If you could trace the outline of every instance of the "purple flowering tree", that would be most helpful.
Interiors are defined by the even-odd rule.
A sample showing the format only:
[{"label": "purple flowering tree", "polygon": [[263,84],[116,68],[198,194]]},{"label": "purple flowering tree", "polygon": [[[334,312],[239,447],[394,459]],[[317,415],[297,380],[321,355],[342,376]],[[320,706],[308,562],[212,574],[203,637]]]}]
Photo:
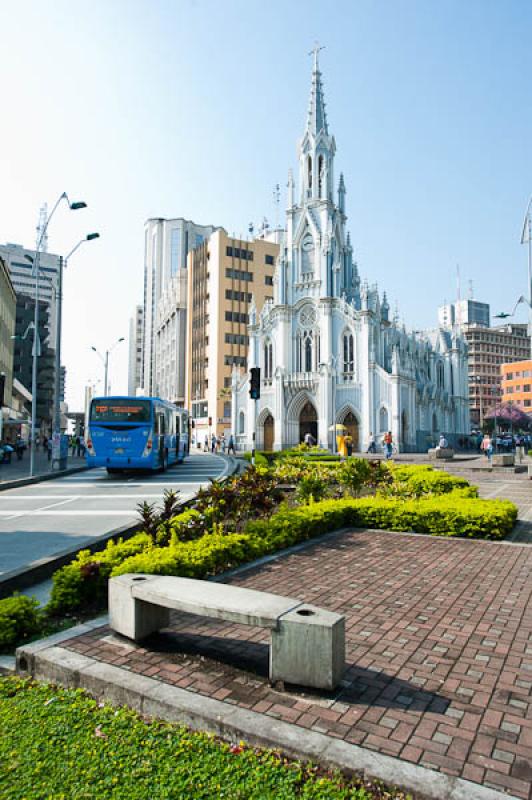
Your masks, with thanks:
[{"label": "purple flowering tree", "polygon": [[506,430],[510,429],[527,431],[532,428],[532,416],[526,413],[523,409],[511,402],[504,402],[492,407],[485,415],[485,420],[490,420],[492,425],[496,422],[496,424]]}]

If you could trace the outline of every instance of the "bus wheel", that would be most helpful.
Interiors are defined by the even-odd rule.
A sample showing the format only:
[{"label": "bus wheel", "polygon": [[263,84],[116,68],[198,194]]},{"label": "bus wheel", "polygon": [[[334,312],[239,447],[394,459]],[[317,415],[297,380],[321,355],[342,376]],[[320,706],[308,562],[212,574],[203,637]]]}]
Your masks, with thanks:
[{"label": "bus wheel", "polygon": [[123,470],[119,468],[111,468],[107,467],[107,473],[111,475],[112,474],[119,474],[123,472]]}]

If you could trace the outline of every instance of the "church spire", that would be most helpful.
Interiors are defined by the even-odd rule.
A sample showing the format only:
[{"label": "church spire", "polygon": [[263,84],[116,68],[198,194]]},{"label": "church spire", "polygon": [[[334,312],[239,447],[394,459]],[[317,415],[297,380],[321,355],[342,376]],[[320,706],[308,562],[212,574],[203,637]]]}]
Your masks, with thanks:
[{"label": "church spire", "polygon": [[307,131],[315,137],[323,130],[326,135],[328,135],[328,130],[323,89],[319,67],[319,52],[322,48],[316,43],[313,49],[309,55],[313,54],[314,58],[311,87],[311,91],[308,118],[307,127]]}]

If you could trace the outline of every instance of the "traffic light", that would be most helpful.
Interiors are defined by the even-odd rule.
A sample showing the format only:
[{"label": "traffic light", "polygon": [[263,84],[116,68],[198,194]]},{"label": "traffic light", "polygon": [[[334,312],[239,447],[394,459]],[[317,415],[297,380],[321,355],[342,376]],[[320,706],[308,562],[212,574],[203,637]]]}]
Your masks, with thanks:
[{"label": "traffic light", "polygon": [[260,367],[252,367],[250,370],[250,387],[249,392],[251,399],[256,400],[260,398]]}]

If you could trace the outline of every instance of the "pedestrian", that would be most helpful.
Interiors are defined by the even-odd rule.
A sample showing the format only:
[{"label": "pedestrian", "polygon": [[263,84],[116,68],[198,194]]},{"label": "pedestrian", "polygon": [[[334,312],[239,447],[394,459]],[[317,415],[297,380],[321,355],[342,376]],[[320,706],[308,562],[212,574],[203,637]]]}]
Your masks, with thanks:
[{"label": "pedestrian", "polygon": [[393,439],[391,431],[388,431],[383,438],[383,442],[385,457],[387,461],[391,458],[393,449]]},{"label": "pedestrian", "polygon": [[441,433],[439,439],[438,449],[447,449],[449,445],[443,433]]},{"label": "pedestrian", "polygon": [[368,447],[367,451],[368,455],[370,453],[375,454],[376,452],[376,446],[375,437],[371,431],[368,438]]},{"label": "pedestrian", "polygon": [[235,444],[233,434],[231,433],[229,437],[228,444],[228,449],[227,447],[228,456],[231,452],[234,456],[235,452]]},{"label": "pedestrian", "polygon": [[481,444],[481,449],[491,463],[491,459],[493,452],[493,442],[489,435],[490,434],[485,434]]},{"label": "pedestrian", "polygon": [[76,436],[72,435],[70,440],[71,452],[71,456],[73,457],[75,456],[76,446]]},{"label": "pedestrian", "polygon": [[20,434],[18,434],[16,438],[15,449],[17,457],[17,460],[22,460],[23,456],[24,448],[24,444],[23,442]]},{"label": "pedestrian", "polygon": [[310,432],[307,432],[304,436],[304,442],[308,447],[312,447],[315,443],[316,441],[313,436]]},{"label": "pedestrian", "polygon": [[86,449],[85,440],[83,436],[81,436],[80,439],[80,447],[81,455],[84,459],[86,453]]},{"label": "pedestrian", "polygon": [[215,433],[213,431],[211,438],[211,452],[214,454],[216,452],[217,446],[217,438]]},{"label": "pedestrian", "polygon": [[209,452],[209,439],[208,434],[205,435],[204,444],[204,451],[205,453]]},{"label": "pedestrian", "polygon": [[352,436],[348,433],[347,433],[344,438],[344,442],[346,451],[347,458],[351,456],[353,451],[353,441]]},{"label": "pedestrian", "polygon": [[[51,437],[46,439],[46,444],[47,460],[51,462],[52,452],[52,441]],[[44,447],[44,443],[43,441],[43,445]]]},{"label": "pedestrian", "polygon": [[226,448],[226,441],[225,432],[223,432],[220,438],[220,442],[221,452],[225,454]]}]

